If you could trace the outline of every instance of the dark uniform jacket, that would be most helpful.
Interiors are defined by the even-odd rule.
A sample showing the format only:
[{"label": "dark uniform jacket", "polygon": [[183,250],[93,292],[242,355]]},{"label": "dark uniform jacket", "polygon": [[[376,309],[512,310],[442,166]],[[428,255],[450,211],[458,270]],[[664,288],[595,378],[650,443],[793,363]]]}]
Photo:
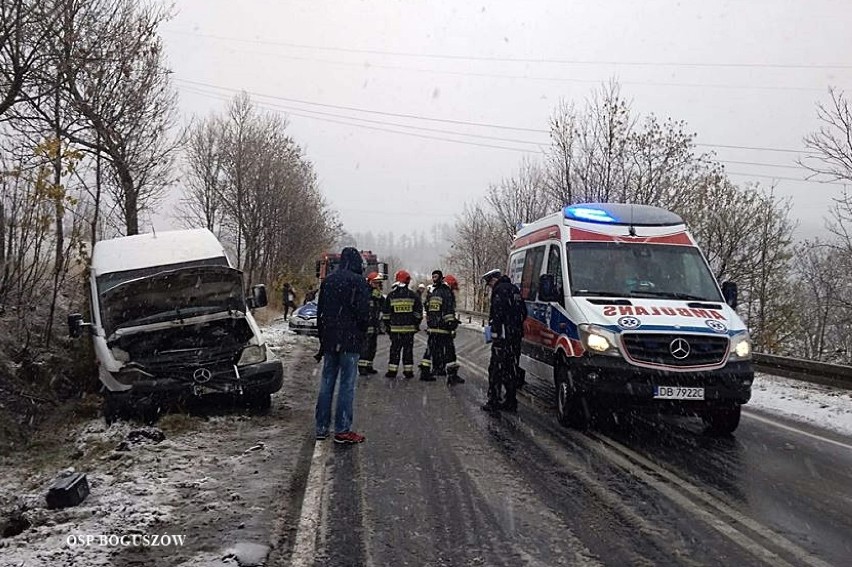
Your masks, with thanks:
[{"label": "dark uniform jacket", "polygon": [[503,339],[513,342],[520,343],[523,336],[523,322],[527,315],[526,305],[517,286],[512,283],[508,276],[502,275],[499,279],[492,292],[489,319],[492,331],[492,335],[496,340]]},{"label": "dark uniform jacket", "polygon": [[442,283],[434,288],[428,297],[426,307],[427,324],[429,332],[446,333],[450,333],[456,329],[458,325],[455,315],[455,298],[451,289],[446,284]]},{"label": "dark uniform jacket", "polygon": [[369,317],[367,330],[367,334],[378,334],[383,314],[383,310],[385,298],[380,289],[373,288],[371,292],[370,301]]},{"label": "dark uniform jacket", "polygon": [[339,268],[324,279],[320,288],[317,313],[318,328],[322,352],[336,352],[359,353],[369,322],[370,288],[363,277],[362,258],[359,252],[353,248],[344,248],[341,254],[341,262]]},{"label": "dark uniform jacket", "polygon": [[400,285],[394,288],[385,299],[383,316],[387,330],[391,333],[414,333],[418,331],[422,318],[423,308],[419,294],[405,286]]}]

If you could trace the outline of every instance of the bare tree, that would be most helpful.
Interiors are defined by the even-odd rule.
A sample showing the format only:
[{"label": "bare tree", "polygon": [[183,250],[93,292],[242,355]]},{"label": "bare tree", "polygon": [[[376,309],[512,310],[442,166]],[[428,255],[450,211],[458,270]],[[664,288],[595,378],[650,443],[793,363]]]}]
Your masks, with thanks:
[{"label": "bare tree", "polygon": [[183,217],[189,226],[203,225],[213,232],[218,232],[223,206],[220,199],[224,178],[225,140],[225,125],[220,116],[212,115],[190,126],[185,154],[186,178],[186,186],[185,195],[182,201]]},{"label": "bare tree", "polygon": [[521,163],[516,176],[503,180],[497,185],[492,185],[487,192],[486,200],[502,224],[506,241],[511,240],[518,228],[519,224],[534,221],[548,212],[548,203],[546,197],[546,184],[544,174],[539,166],[525,157]]},{"label": "bare tree", "polygon": [[486,296],[482,287],[478,285],[480,275],[493,268],[505,269],[508,257],[508,246],[512,237],[507,237],[505,221],[480,205],[466,205],[462,214],[456,222],[455,234],[451,239],[451,249],[447,259],[450,266],[459,274],[465,297],[473,298],[472,310],[484,310]]},{"label": "bare tree", "polygon": [[179,142],[171,136],[177,121],[176,93],[171,85],[158,32],[159,27],[168,17],[168,11],[153,4],[140,4],[132,0],[57,0],[62,10],[57,26],[52,58],[61,79],[62,90],[70,106],[86,120],[86,129],[64,132],[68,139],[92,152],[100,152],[109,162],[112,181],[108,187],[121,212],[126,234],[137,234],[139,230],[139,213],[157,204],[172,179],[172,165]]}]

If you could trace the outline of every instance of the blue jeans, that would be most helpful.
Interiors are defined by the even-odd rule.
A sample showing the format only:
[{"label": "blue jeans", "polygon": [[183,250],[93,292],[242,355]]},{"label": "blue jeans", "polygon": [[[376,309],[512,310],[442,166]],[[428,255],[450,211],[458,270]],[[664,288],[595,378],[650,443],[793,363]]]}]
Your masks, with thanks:
[{"label": "blue jeans", "polygon": [[316,435],[328,435],[331,419],[331,409],[335,386],[339,375],[340,385],[337,395],[337,404],[335,414],[335,433],[343,433],[349,431],[353,420],[353,406],[359,353],[335,352],[325,352],[320,388],[316,408]]}]

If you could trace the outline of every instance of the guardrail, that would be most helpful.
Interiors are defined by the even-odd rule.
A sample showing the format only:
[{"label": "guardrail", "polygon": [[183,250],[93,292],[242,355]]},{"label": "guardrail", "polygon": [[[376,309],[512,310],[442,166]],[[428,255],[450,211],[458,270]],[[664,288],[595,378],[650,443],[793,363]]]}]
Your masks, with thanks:
[{"label": "guardrail", "polygon": [[[753,353],[754,367],[757,371],[768,374],[786,377],[808,382],[842,388],[852,389],[852,366],[848,366],[803,359],[760,353]],[[487,318],[487,314],[479,312],[463,310],[457,310],[459,314],[467,318],[467,323],[473,323],[474,319],[480,320],[483,327]]]}]

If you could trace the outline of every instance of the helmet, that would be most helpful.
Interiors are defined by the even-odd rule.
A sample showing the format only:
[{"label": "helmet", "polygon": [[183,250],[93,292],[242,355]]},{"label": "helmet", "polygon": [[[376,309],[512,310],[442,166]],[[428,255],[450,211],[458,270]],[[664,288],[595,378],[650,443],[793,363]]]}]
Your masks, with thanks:
[{"label": "helmet", "polygon": [[395,279],[396,281],[407,285],[411,280],[411,276],[407,271],[403,270],[398,270],[395,275]]},{"label": "helmet", "polygon": [[457,279],[452,275],[448,275],[444,278],[444,282],[453,290],[457,290],[459,289],[459,285]]},{"label": "helmet", "polygon": [[501,277],[501,271],[498,269],[493,269],[480,276],[483,282],[487,283],[493,278],[497,278]]},{"label": "helmet", "polygon": [[377,280],[381,281],[381,276],[378,272],[374,271],[373,271],[368,274],[366,278],[368,282],[371,282]]}]

